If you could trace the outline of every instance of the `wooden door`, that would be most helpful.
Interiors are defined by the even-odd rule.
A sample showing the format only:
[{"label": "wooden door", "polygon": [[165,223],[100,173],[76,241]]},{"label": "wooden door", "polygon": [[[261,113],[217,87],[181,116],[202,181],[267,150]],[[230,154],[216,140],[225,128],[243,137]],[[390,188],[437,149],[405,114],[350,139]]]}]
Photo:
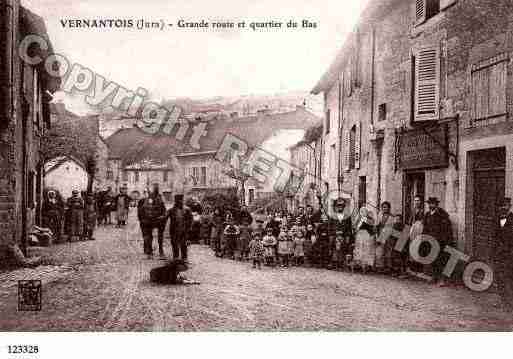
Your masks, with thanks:
[{"label": "wooden door", "polygon": [[497,221],[499,213],[498,212],[502,200],[505,194],[505,173],[504,169],[486,169],[484,170],[476,170],[474,173],[474,203],[473,236],[473,256],[477,259],[489,264],[493,265],[495,256]]}]

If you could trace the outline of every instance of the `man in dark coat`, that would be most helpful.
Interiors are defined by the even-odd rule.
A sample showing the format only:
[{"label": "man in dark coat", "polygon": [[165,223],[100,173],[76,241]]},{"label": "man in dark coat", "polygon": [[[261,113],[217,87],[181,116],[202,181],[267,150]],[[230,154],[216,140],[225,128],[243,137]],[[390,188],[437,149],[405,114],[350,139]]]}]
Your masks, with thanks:
[{"label": "man in dark coat", "polygon": [[501,212],[497,224],[498,228],[497,235],[497,253],[496,257],[498,261],[496,268],[496,276],[498,280],[498,287],[503,301],[509,308],[513,308],[513,208],[511,198],[505,198],[501,207]]},{"label": "man in dark coat", "polygon": [[145,198],[141,199],[138,204],[138,217],[139,219],[144,242],[144,252],[150,259],[153,255],[153,230],[158,229],[158,237],[159,253],[161,258],[165,258],[163,247],[163,235],[166,222],[166,210],[163,199],[159,192],[158,184],[155,184],[151,193]]},{"label": "man in dark coat", "polygon": [[446,281],[442,278],[443,270],[448,260],[448,254],[443,249],[448,245],[453,245],[452,230],[449,214],[446,211],[439,207],[439,200],[435,197],[430,197],[428,200],[429,211],[424,216],[424,223],[423,234],[428,235],[435,239],[438,243],[440,247],[440,253],[432,265],[432,270],[433,280],[439,283],[440,286],[444,286]]},{"label": "man in dark coat", "polygon": [[334,216],[329,220],[328,227],[329,237],[335,237],[337,232],[339,232],[346,239],[352,242],[353,240],[353,235],[351,217],[350,215],[346,213],[346,200],[343,198],[339,198],[334,201],[333,207],[334,211]]},{"label": "man in dark coat", "polygon": [[192,214],[189,208],[184,206],[184,195],[174,195],[174,206],[168,211],[167,216],[171,222],[169,227],[171,243],[173,251],[173,257],[175,260],[179,258],[187,262],[187,243],[192,223]]}]

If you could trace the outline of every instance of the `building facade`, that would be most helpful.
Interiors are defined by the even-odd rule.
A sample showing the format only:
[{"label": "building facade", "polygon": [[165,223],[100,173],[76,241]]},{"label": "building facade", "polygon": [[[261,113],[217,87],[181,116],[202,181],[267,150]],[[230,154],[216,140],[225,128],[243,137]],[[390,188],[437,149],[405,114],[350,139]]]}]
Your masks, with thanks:
[{"label": "building facade", "polygon": [[[46,74],[42,66],[34,66],[22,61],[18,54],[18,47],[25,35],[36,34],[48,38],[43,20],[38,16],[23,8],[17,0],[7,0],[0,4],[0,67],[0,170],[0,246],[18,246],[25,250],[28,230],[35,224],[40,224],[41,216],[43,169],[43,161],[40,155],[41,139],[50,126],[49,96],[47,92],[54,93],[60,85],[59,79],[53,78]],[[45,52],[38,50],[38,55],[43,58],[53,51],[50,46]],[[30,56],[36,55],[31,51]]]},{"label": "building facade", "polygon": [[58,191],[64,199],[71,197],[73,190],[86,191],[88,183],[89,176],[83,164],[78,160],[70,156],[61,156],[45,163],[44,170],[44,188],[51,188]]},{"label": "building facade", "polygon": [[291,153],[291,164],[296,167],[304,170],[305,176],[297,192],[298,193],[291,193],[288,200],[288,210],[295,212],[299,206],[303,207],[310,205],[319,210],[320,204],[317,197],[319,190],[327,185],[322,179],[322,169],[323,131],[324,129],[323,122],[307,129],[303,139],[289,149]]},{"label": "building facade", "polygon": [[440,204],[450,215],[458,247],[473,258],[493,264],[495,260],[494,243],[498,205],[503,197],[513,195],[513,124],[511,119],[513,87],[511,58],[513,47],[513,4],[507,0],[410,0],[371,1],[332,65],[319,81],[312,93],[324,93],[326,119],[324,124],[325,150],[329,153],[326,174],[330,188],[338,188],[342,194],[354,199],[355,206],[364,205],[376,210],[383,201],[391,202],[393,212],[409,217],[414,196],[440,198]]}]

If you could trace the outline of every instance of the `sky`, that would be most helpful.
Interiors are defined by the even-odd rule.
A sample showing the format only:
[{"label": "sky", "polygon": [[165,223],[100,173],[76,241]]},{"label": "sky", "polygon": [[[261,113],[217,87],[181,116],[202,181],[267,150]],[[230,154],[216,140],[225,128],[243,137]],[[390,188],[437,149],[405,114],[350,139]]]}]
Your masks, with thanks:
[{"label": "sky", "polygon": [[[108,79],[133,90],[142,87],[150,91],[150,98],[156,101],[166,98],[184,97],[199,98],[256,94],[272,94],[293,91],[310,91],[330,64],[357,20],[367,0],[340,0],[336,1],[316,0],[219,0],[215,1],[185,0],[22,0],[23,5],[43,17],[56,52],[64,55],[72,63],[78,63],[89,68]],[[89,29],[63,28],[60,21],[64,19],[108,19],[113,18],[158,21],[162,20],[175,26],[163,30],[147,29]],[[247,29],[218,30],[178,29],[176,23],[181,19],[188,21],[246,21]],[[248,27],[251,22],[276,21],[287,22],[292,19],[300,24],[298,29],[283,30],[271,29],[254,31]],[[303,18],[316,23],[317,28],[300,28]],[[77,113],[81,113],[79,100],[67,98],[66,103],[72,103]]]}]

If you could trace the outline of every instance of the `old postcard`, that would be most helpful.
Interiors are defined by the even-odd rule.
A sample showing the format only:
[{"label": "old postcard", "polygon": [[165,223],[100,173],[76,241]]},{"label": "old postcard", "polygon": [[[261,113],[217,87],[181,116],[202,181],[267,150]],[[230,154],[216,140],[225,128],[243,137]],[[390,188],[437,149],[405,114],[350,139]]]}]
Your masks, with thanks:
[{"label": "old postcard", "polygon": [[[366,331],[492,332],[513,330],[513,78],[513,4],[511,0],[364,0],[326,1],[296,0],[231,1],[1,0],[0,5],[0,332],[343,332]],[[40,342],[7,342],[0,350],[10,358],[37,357]]]}]

